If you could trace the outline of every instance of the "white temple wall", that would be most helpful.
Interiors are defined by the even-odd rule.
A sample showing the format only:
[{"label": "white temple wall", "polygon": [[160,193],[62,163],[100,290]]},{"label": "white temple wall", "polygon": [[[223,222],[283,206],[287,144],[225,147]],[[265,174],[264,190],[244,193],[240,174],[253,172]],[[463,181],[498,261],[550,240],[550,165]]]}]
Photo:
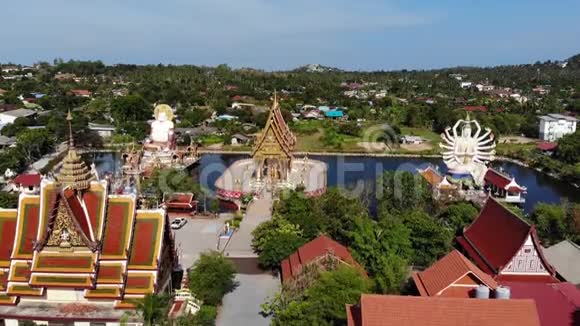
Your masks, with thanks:
[{"label": "white temple wall", "polygon": [[549,273],[545,268],[540,258],[532,240],[529,234],[522,248],[518,252],[512,259],[510,263],[501,271],[501,274],[524,274],[545,275],[549,275]]}]

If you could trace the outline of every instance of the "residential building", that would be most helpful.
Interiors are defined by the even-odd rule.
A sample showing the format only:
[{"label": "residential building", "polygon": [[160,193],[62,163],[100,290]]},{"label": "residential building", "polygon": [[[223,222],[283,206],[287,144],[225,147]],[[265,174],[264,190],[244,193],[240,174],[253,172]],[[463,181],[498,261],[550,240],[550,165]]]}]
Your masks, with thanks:
[{"label": "residential building", "polygon": [[484,286],[494,291],[499,285],[492,277],[481,270],[457,250],[454,250],[442,258],[424,271],[412,273],[412,278],[418,291],[421,296],[440,297],[472,298],[476,296],[477,287]]},{"label": "residential building", "polygon": [[559,139],[568,134],[571,134],[575,132],[577,127],[577,119],[573,117],[560,114],[548,114],[540,117],[540,121],[539,134],[541,140],[553,142]]},{"label": "residential building", "polygon": [[232,135],[231,142],[232,145],[246,145],[250,142],[251,138],[245,135],[240,133],[235,133],[237,134]]},{"label": "residential building", "polygon": [[15,120],[22,117],[31,117],[35,115],[36,115],[36,111],[27,109],[17,109],[15,110],[0,112],[0,129],[5,125],[7,124],[14,123]]},{"label": "residential building", "polygon": [[88,129],[92,131],[95,131],[100,137],[104,138],[108,138],[112,136],[116,129],[114,126],[110,125],[100,124],[89,122],[88,125]]},{"label": "residential building", "polygon": [[472,82],[467,81],[465,82],[460,82],[460,87],[464,89],[467,89],[472,87]]},{"label": "residential building", "polygon": [[504,173],[489,167],[484,177],[484,186],[489,194],[497,200],[500,201],[510,203],[521,204],[525,202],[525,198],[522,196],[527,193],[527,188],[519,185],[515,180],[515,178],[509,176]]},{"label": "residential building", "polygon": [[544,253],[549,263],[554,267],[559,278],[572,283],[577,286],[580,285],[580,246],[569,240],[564,240],[559,243],[545,249],[544,248]]},{"label": "residential building", "polygon": [[425,141],[420,136],[404,135],[402,137],[401,135],[400,142],[403,144],[421,144]]},{"label": "residential building", "polygon": [[7,137],[3,135],[0,135],[0,150],[10,147],[14,146],[16,143],[16,139],[13,137]]},{"label": "residential building", "polygon": [[327,118],[336,119],[340,119],[344,118],[344,113],[342,110],[334,109],[333,110],[329,110],[324,112],[324,116]]},{"label": "residential building", "polygon": [[463,326],[540,326],[539,316],[533,299],[525,299],[490,300],[478,299],[435,297],[402,296],[386,295],[363,294],[358,305],[346,305],[348,326]]},{"label": "residential building", "polygon": [[77,77],[75,76],[77,75],[70,73],[62,73],[58,72],[60,73],[55,74],[54,79],[60,81],[68,80],[72,80]]},{"label": "residential building", "polygon": [[467,256],[474,260],[478,267],[485,272],[493,276],[495,280],[501,283],[506,281],[537,282],[549,283],[558,281],[555,275],[555,270],[548,262],[543,253],[543,249],[537,235],[535,226],[531,225],[490,196],[476,219],[467,227],[463,230],[462,234],[456,238],[459,245]]},{"label": "residential building", "polygon": [[488,110],[489,109],[485,106],[465,106],[464,109],[465,111],[472,112],[487,112]]},{"label": "residential building", "polygon": [[76,96],[77,97],[84,97],[89,98],[92,96],[92,92],[88,90],[82,89],[74,89],[72,90],[71,91],[72,95]]}]

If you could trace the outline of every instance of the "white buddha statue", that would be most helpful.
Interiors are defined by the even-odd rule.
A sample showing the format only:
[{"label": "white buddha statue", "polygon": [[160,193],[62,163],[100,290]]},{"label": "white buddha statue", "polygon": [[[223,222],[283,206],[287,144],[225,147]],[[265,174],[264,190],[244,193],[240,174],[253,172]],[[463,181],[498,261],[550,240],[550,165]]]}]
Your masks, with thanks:
[{"label": "white buddha statue", "polygon": [[[471,120],[468,115],[466,120],[459,120],[453,128],[447,128],[441,136],[444,142],[439,145],[443,149],[442,153],[443,159],[448,168],[450,173],[456,175],[471,175],[477,185],[483,184],[483,179],[486,169],[486,163],[494,159],[495,151],[495,147],[494,138],[489,128],[486,128],[484,134],[480,136],[481,128],[479,124],[476,120]],[[473,135],[471,124],[476,125],[476,130]],[[461,125],[461,134],[458,134],[458,130]],[[452,129],[453,135],[448,132]]]},{"label": "white buddha statue", "polygon": [[166,150],[170,148],[173,137],[174,132],[173,113],[171,107],[165,104],[162,104],[155,107],[155,121],[151,125],[151,131],[148,143],[149,143],[150,147],[156,147],[160,150]]}]

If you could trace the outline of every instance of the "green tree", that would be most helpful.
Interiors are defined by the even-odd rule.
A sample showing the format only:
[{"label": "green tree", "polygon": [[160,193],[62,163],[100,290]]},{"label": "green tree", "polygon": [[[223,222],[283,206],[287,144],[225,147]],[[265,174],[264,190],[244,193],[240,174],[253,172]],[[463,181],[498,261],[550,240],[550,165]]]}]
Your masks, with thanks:
[{"label": "green tree", "polygon": [[432,205],[431,192],[428,183],[419,175],[404,171],[385,171],[382,176],[378,178],[377,195],[379,198],[379,211],[387,213],[393,213],[411,209],[420,209],[425,211],[429,211]]},{"label": "green tree", "polygon": [[130,95],[116,98],[111,101],[111,113],[117,127],[123,126],[125,122],[146,121],[153,116],[153,108],[147,103],[143,97],[136,95]]},{"label": "green tree", "polygon": [[46,129],[27,129],[18,134],[17,141],[16,151],[24,158],[25,162],[30,163],[38,159],[50,151],[51,151],[54,143],[54,139]]},{"label": "green tree", "polygon": [[556,205],[544,203],[538,203],[534,208],[530,217],[530,218],[535,224],[540,237],[544,242],[546,246],[554,244],[564,239],[569,233],[571,229],[571,223],[568,219],[566,205]]},{"label": "green tree", "polygon": [[573,164],[580,162],[580,130],[577,130],[575,133],[567,135],[562,138],[558,141],[558,146],[555,155],[558,159],[566,163]]},{"label": "green tree", "polygon": [[471,203],[467,202],[457,202],[459,203],[454,203],[448,206],[438,215],[438,219],[445,225],[451,229],[456,231],[460,231],[466,226],[470,224],[478,214],[478,209],[474,207]]},{"label": "green tree", "polygon": [[362,275],[360,271],[354,268],[345,266],[336,270],[321,273],[320,277],[310,288],[305,291],[303,298],[296,301],[291,302],[274,313],[274,317],[272,321],[272,325],[346,325],[346,304],[355,304],[359,300],[362,293],[366,293],[370,288],[370,281]]},{"label": "green tree", "polygon": [[389,219],[383,219],[380,223],[368,218],[357,218],[355,221],[355,228],[352,233],[351,248],[354,258],[363,265],[375,282],[375,290],[380,293],[398,293],[408,275],[409,268],[408,261],[412,256],[413,252],[410,237],[410,230],[405,227],[400,221],[396,221]]},{"label": "green tree", "polygon": [[3,191],[0,191],[0,207],[6,209],[10,209],[17,208],[19,195],[16,193],[7,192]]},{"label": "green tree", "polygon": [[143,319],[144,325],[151,326],[160,324],[166,320],[169,306],[169,299],[166,297],[153,294],[147,294],[137,305],[137,310],[142,319]]},{"label": "green tree", "polygon": [[424,212],[420,210],[412,210],[404,213],[399,217],[403,223],[411,232],[410,237],[413,249],[414,255],[411,261],[414,265],[422,267],[427,267],[447,253],[451,248],[453,233],[448,230]]},{"label": "green tree", "polygon": [[279,267],[282,260],[287,257],[307,241],[303,236],[299,226],[290,223],[280,217],[276,217],[271,220],[263,223],[256,228],[252,233],[254,237],[252,241],[252,245],[254,249],[259,255],[258,260],[261,266],[265,268],[271,269]]},{"label": "green tree", "polygon": [[193,294],[196,298],[202,300],[204,304],[211,305],[217,305],[221,303],[223,296],[234,289],[235,285],[234,279],[236,271],[234,265],[222,255],[215,251],[210,251],[202,254],[193,266],[189,274],[189,287]]},{"label": "green tree", "polygon": [[317,199],[305,197],[303,194],[297,191],[290,191],[283,193],[280,200],[275,206],[274,211],[281,217],[293,224],[298,225],[303,232],[304,237],[307,239],[312,239],[316,237],[322,229],[324,231],[324,214],[321,209]]},{"label": "green tree", "polygon": [[175,325],[180,326],[215,326],[215,320],[217,316],[217,308],[214,306],[206,305],[202,305],[199,311],[195,315],[185,316],[180,317],[176,320]]}]

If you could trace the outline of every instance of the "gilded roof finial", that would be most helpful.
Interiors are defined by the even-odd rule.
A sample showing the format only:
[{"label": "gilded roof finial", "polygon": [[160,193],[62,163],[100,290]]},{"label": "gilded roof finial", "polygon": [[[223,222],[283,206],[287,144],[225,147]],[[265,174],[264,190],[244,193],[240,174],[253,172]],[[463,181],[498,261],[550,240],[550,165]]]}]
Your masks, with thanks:
[{"label": "gilded roof finial", "polygon": [[77,153],[74,144],[74,139],[72,129],[72,116],[69,109],[66,119],[68,121],[69,129],[69,147],[67,155],[65,157],[57,179],[62,184],[69,185],[76,190],[85,190],[89,188],[91,180],[94,180],[94,177],[89,169]]},{"label": "gilded roof finial", "polygon": [[69,148],[74,148],[74,141],[72,129],[72,120],[73,120],[70,109],[69,108],[66,119],[68,121],[69,133]]}]

